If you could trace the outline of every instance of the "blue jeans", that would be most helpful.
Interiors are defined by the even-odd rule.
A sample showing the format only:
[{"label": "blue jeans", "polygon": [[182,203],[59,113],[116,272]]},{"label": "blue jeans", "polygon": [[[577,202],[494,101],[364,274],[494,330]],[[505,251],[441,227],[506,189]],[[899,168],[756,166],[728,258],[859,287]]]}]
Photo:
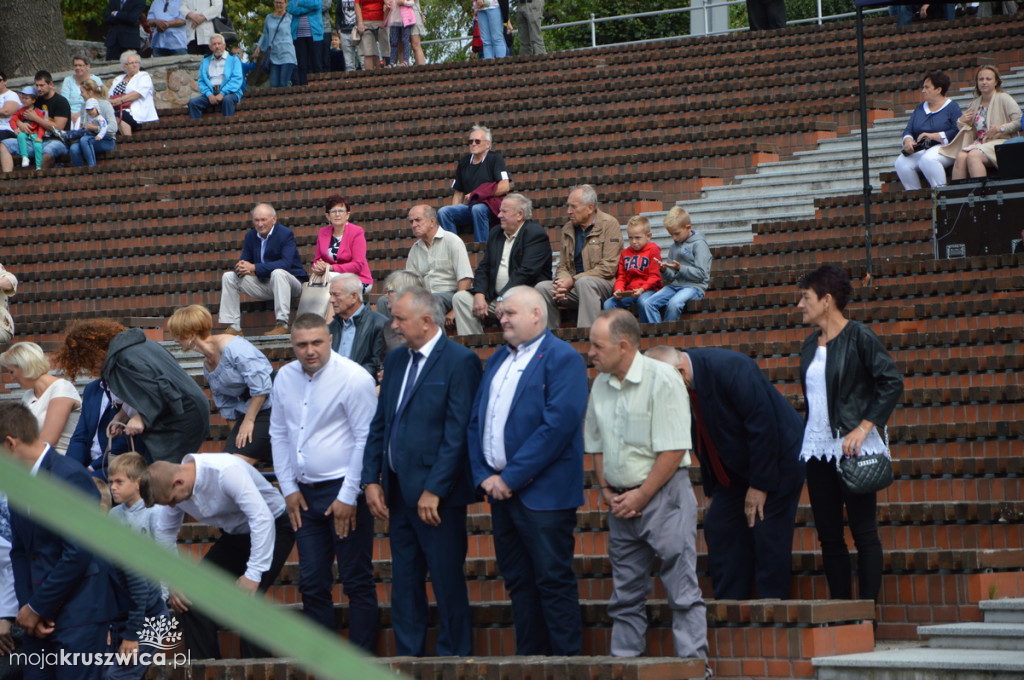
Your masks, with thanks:
[{"label": "blue jeans", "polygon": [[288,87],[290,84],[292,73],[296,65],[291,63],[281,64],[276,64],[272,62],[270,68],[270,88]]},{"label": "blue jeans", "polygon": [[80,137],[77,143],[71,145],[69,152],[73,167],[87,166],[92,167],[97,164],[96,152],[108,152],[114,149],[116,140],[106,137],[96,142],[95,135],[91,133]]},{"label": "blue jeans", "polygon": [[673,286],[666,286],[654,293],[647,292],[641,295],[639,301],[640,312],[639,317],[640,323],[657,323],[663,321],[660,308],[665,307],[664,321],[678,321],[687,302],[691,300],[698,300],[704,298],[704,292],[695,287]]},{"label": "blue jeans", "polygon": [[482,242],[487,241],[491,227],[490,223],[491,209],[484,203],[475,203],[471,205],[444,206],[438,212],[438,222],[442,228],[454,234],[458,234],[458,227],[472,224],[475,241]]},{"label": "blue jeans", "polygon": [[483,46],[483,59],[503,58],[507,56],[507,51],[500,8],[495,7],[477,11],[477,19]]},{"label": "blue jeans", "polygon": [[605,300],[603,304],[603,310],[611,310],[617,308],[628,308],[637,302],[638,298],[630,296],[622,298],[615,298],[614,296]]},{"label": "blue jeans", "polygon": [[[42,154],[51,156],[55,161],[62,156],[68,154],[68,150],[64,143],[58,140],[52,139],[48,140],[44,139],[43,142]],[[21,155],[17,139],[6,139],[1,141],[12,155]],[[29,158],[34,158],[34,148],[31,146],[27,149]]]},{"label": "blue jeans", "polygon": [[[195,119],[199,119],[206,110],[213,106],[205,95],[201,95],[188,101],[188,106],[190,118]],[[238,94],[233,93],[225,95],[219,105],[221,109],[222,115],[226,117],[234,115],[236,106],[240,98]]]},{"label": "blue jeans", "polygon": [[174,49],[158,48],[153,48],[153,57],[175,56],[187,54],[187,48]]},{"label": "blue jeans", "polygon": [[[135,659],[135,664],[108,666],[105,671],[104,680],[142,680],[146,673],[154,655],[165,651],[150,643],[139,643],[138,654]],[[118,654],[127,626],[127,622],[118,622],[111,626],[111,645],[107,652]],[[159,604],[146,612],[148,618],[158,619],[162,617],[171,617],[167,607],[161,599]],[[144,658],[150,661],[146,664],[141,663],[140,658]],[[148,657],[141,656],[148,653]]]},{"label": "blue jeans", "polygon": [[335,531],[333,518],[324,514],[336,497],[343,481],[314,485],[298,484],[308,509],[301,512],[302,524],[294,536],[299,558],[299,588],[302,598],[304,615],[331,631],[336,631],[332,565],[337,559],[338,575],[349,602],[349,641],[373,655],[376,649],[378,610],[376,587],[373,574],[372,556],[374,532],[374,520],[362,494],[357,500],[356,529],[342,540]]}]

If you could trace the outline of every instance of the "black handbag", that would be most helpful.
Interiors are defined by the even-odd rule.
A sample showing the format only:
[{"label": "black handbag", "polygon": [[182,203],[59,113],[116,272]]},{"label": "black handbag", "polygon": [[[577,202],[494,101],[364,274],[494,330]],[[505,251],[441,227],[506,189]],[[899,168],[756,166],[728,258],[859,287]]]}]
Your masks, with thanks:
[{"label": "black handbag", "polygon": [[238,42],[238,36],[236,31],[230,18],[224,17],[214,17],[212,20],[214,31],[222,36],[228,45]]},{"label": "black handbag", "polygon": [[888,487],[894,482],[894,478],[891,461],[886,454],[873,454],[853,457],[842,457],[839,463],[839,473],[844,484],[851,493],[863,494],[874,493]]}]

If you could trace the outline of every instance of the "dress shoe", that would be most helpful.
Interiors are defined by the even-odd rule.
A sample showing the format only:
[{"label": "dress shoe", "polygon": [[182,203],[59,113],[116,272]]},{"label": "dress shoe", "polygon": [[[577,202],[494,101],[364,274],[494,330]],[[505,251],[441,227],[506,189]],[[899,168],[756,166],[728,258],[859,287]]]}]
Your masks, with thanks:
[{"label": "dress shoe", "polygon": [[267,336],[290,335],[290,331],[288,327],[284,324],[278,323],[274,328],[263,334]]}]

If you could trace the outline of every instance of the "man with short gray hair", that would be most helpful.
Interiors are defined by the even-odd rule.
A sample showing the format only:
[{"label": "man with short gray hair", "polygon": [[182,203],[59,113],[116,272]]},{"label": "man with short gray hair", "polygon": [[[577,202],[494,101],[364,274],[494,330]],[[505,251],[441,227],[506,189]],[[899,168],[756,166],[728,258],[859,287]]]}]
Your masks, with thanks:
[{"label": "man with short gray hair", "polygon": [[563,226],[560,258],[554,280],[541,282],[537,287],[547,303],[549,328],[555,329],[560,326],[560,309],[578,307],[577,327],[589,328],[601,311],[603,302],[612,295],[618,263],[622,250],[621,226],[614,217],[597,209],[597,193],[591,185],[580,185],[570,190],[568,201],[568,213],[570,220]]},{"label": "man with short gray hair", "polygon": [[363,291],[363,282],[353,273],[343,273],[332,280],[329,287],[330,301],[334,316],[329,325],[329,331],[332,337],[332,350],[363,366],[376,380],[385,356],[383,330],[387,320],[384,316],[365,306],[362,301]]},{"label": "man with short gray hair", "polygon": [[224,117],[234,116],[236,106],[243,96],[245,83],[241,62],[237,56],[226,52],[226,41],[222,35],[214,33],[209,42],[211,54],[206,56],[200,64],[198,78],[199,95],[188,102],[189,118],[200,119],[204,112],[211,107],[219,106]]},{"label": "man with short gray hair", "polygon": [[[423,277],[427,288],[439,302],[447,315],[452,311],[452,300],[456,292],[469,289],[473,282],[473,272],[466,247],[462,239],[439,228],[436,211],[430,205],[420,204],[409,210],[408,217],[412,232],[416,239],[409,251],[406,268]],[[454,314],[449,314],[450,321],[446,321],[446,325],[454,325]]]},{"label": "man with short gray hair", "polygon": [[508,193],[511,187],[510,178],[504,160],[500,154],[491,150],[492,134],[488,128],[480,125],[474,125],[469,136],[469,154],[459,161],[452,185],[453,193],[450,206],[442,207],[438,214],[438,220],[442,228],[453,233],[458,233],[459,228],[472,227],[474,237],[477,242],[487,241],[491,228],[491,216],[498,213],[502,197]]},{"label": "man with short gray hair", "polygon": [[493,230],[488,240],[484,254],[475,271],[474,281],[470,289],[457,292],[453,300],[458,335],[479,334],[483,332],[482,322],[493,317],[497,299],[508,289],[519,285],[534,286],[541,281],[551,279],[551,246],[545,229],[531,219],[532,203],[523,194],[513,193],[504,197],[499,214],[502,228]]}]

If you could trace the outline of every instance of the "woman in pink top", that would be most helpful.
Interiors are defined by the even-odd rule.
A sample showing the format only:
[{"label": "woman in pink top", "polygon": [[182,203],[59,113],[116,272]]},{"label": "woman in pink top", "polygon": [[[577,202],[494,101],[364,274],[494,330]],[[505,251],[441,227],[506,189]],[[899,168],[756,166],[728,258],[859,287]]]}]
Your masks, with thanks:
[{"label": "woman in pink top", "polygon": [[318,235],[314,261],[311,270],[312,275],[322,277],[326,272],[332,278],[343,273],[354,273],[362,281],[365,293],[371,289],[373,282],[367,259],[367,249],[364,229],[348,221],[351,213],[349,204],[343,196],[333,195],[326,200],[326,211],[330,224],[320,229]]}]

